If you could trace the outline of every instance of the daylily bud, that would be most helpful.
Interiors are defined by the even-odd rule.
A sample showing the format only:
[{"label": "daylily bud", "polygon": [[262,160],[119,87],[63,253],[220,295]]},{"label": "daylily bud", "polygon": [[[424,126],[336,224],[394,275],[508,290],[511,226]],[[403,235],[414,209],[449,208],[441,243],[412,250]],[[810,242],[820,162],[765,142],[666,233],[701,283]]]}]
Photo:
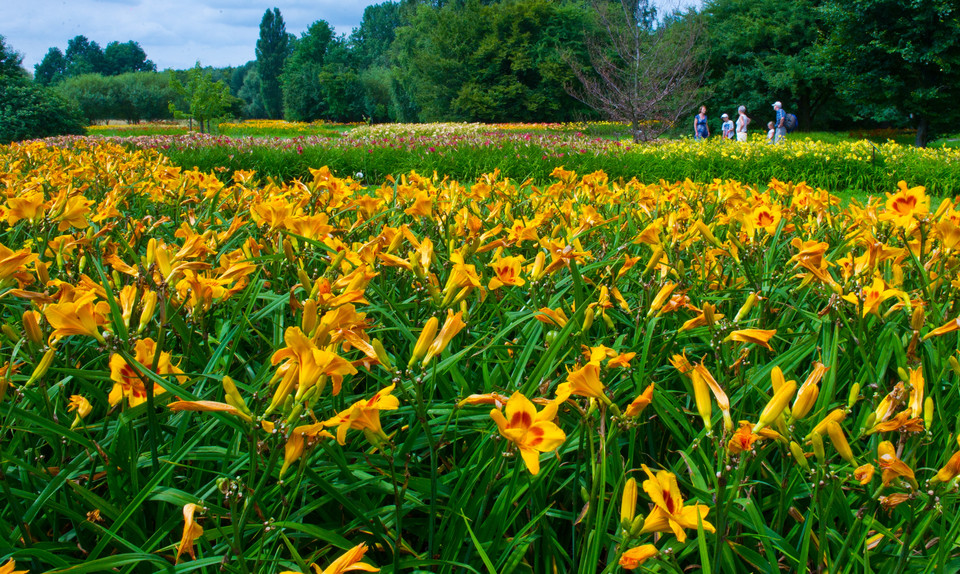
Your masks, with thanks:
[{"label": "daylily bud", "polygon": [[591,307],[586,309],[582,325],[581,330],[585,333],[590,330],[594,321],[595,314],[594,309]]},{"label": "daylily bud", "polygon": [[692,371],[691,377],[694,393],[695,402],[700,415],[708,432],[712,429],[712,404],[708,385],[697,371]]},{"label": "daylily bud", "polygon": [[960,362],[953,356],[948,357],[948,363],[956,375],[960,376]]},{"label": "daylily bud", "polygon": [[924,426],[926,429],[930,429],[933,421],[934,411],[934,403],[933,398],[928,396],[924,401],[923,416],[924,422]]},{"label": "daylily bud", "polygon": [[303,303],[303,311],[301,325],[303,333],[309,337],[313,334],[317,326],[318,320],[317,302],[313,299],[309,299]]},{"label": "daylily bud", "polygon": [[794,420],[801,420],[808,414],[815,404],[819,394],[819,388],[816,383],[805,384],[799,390],[795,400],[791,409],[791,415]]},{"label": "daylily bud", "polygon": [[653,248],[653,252],[642,274],[645,275],[653,269],[657,265],[664,254],[664,250],[658,246]]},{"label": "daylily bud", "polygon": [[715,313],[716,307],[708,302],[703,305],[703,313],[706,324],[711,329],[715,324]]},{"label": "daylily bud", "polygon": [[412,356],[408,364],[408,368],[420,360],[425,356],[430,345],[433,341],[437,331],[439,323],[438,318],[434,316],[429,319],[424,326],[414,348]]},{"label": "daylily bud", "polygon": [[292,245],[290,240],[284,237],[285,238],[281,238],[282,247],[286,258],[290,263],[296,263],[296,256]]},{"label": "daylily bud", "polygon": [[815,433],[811,436],[811,440],[816,458],[821,465],[824,464],[826,459],[824,445],[820,434]]},{"label": "daylily bud", "polygon": [[48,270],[49,265],[42,261],[37,261],[35,265],[37,276],[39,280],[42,285],[46,285],[50,281]]},{"label": "daylily bud", "polygon": [[841,426],[836,422],[831,421],[827,426],[828,434],[836,450],[841,457],[850,464],[855,466],[856,462],[849,444]]},{"label": "daylily bud", "polygon": [[146,291],[143,295],[142,299],[143,303],[143,309],[139,320],[138,333],[142,332],[146,326],[152,319],[156,309],[158,301],[158,296],[156,292],[152,291]]},{"label": "daylily bud", "polygon": [[850,409],[854,406],[859,399],[860,383],[854,383],[851,388],[848,399],[847,407]]},{"label": "daylily bud", "polygon": [[922,327],[924,323],[925,316],[924,309],[923,305],[917,305],[913,310],[911,317],[911,328],[915,331],[919,331]]},{"label": "daylily bud", "polygon": [[8,324],[4,324],[0,329],[10,342],[14,344],[20,340],[19,334]]},{"label": "daylily bud", "polygon": [[392,370],[393,368],[392,362],[383,345],[379,339],[375,338],[370,342],[375,352],[377,358],[381,365],[388,370]]},{"label": "daylily bud", "polygon": [[909,377],[907,371],[903,368],[898,366],[897,371],[899,377],[902,382],[907,382],[909,381]]},{"label": "daylily bud", "polygon": [[31,310],[26,310],[22,317],[22,321],[28,340],[35,344],[40,344],[43,340],[43,336],[38,323],[38,313]]},{"label": "daylily bud", "polygon": [[830,412],[824,419],[819,422],[807,436],[806,438],[810,438],[815,434],[822,434],[826,433],[826,429],[829,422],[833,421],[838,423],[844,420],[846,416],[846,412],[842,409],[838,408]]},{"label": "daylily bud", "polygon": [[806,470],[809,470],[809,464],[803,451],[801,446],[797,442],[791,441],[789,446],[791,453],[796,461],[801,466]]},{"label": "daylily bud", "polygon": [[788,404],[790,400],[794,395],[797,389],[796,381],[787,381],[781,385],[780,389],[773,396],[760,414],[759,420],[752,430],[755,433],[771,424],[779,417]]},{"label": "daylily bud", "polygon": [[240,411],[249,417],[252,413],[246,404],[244,399],[240,394],[232,378],[228,376],[223,376],[222,383],[225,393],[225,397],[226,403]]},{"label": "daylily bud", "polygon": [[710,243],[716,247],[721,247],[722,244],[705,224],[702,220],[699,219],[695,221],[694,225],[700,234],[706,241]]},{"label": "daylily bud", "polygon": [[51,346],[44,354],[28,380],[23,386],[28,386],[45,375],[52,363],[55,356],[55,348]]},{"label": "daylily bud", "polygon": [[740,309],[734,318],[733,322],[736,323],[743,319],[747,317],[752,310],[758,298],[757,294],[755,292],[751,292],[746,301]]},{"label": "daylily bud", "polygon": [[626,481],[623,493],[621,505],[621,527],[628,529],[635,516],[637,497],[637,486],[635,478],[631,478]]},{"label": "daylily bud", "polygon": [[297,272],[298,279],[302,288],[308,292],[310,297],[314,296],[312,292],[313,283],[304,269],[298,269]]}]

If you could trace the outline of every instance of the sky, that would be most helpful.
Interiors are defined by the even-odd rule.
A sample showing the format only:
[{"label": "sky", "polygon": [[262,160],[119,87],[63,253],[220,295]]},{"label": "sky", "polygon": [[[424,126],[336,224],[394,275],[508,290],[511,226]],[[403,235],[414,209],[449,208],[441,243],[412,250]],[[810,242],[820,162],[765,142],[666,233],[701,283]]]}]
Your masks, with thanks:
[{"label": "sky", "polygon": [[339,33],[348,34],[360,23],[365,7],[384,0],[274,0],[269,4],[243,0],[0,0],[0,35],[4,36],[6,45],[23,55],[23,64],[30,72],[52,46],[65,52],[68,40],[78,35],[84,35],[104,48],[112,41],[126,42],[132,40],[139,43],[160,71],[168,68],[181,69],[192,67],[199,59],[204,66],[239,66],[255,58],[255,47],[259,34],[259,25],[265,11],[274,7],[279,8],[289,33],[299,36],[316,20],[327,20]]}]

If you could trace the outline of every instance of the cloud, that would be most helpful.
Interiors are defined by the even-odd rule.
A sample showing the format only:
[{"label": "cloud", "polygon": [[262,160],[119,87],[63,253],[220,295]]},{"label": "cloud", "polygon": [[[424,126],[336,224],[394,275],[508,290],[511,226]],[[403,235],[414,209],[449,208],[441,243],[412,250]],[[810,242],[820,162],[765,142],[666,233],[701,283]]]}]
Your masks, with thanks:
[{"label": "cloud", "polygon": [[[0,2],[0,22],[4,22],[1,33],[6,37],[6,43],[24,55],[24,64],[29,70],[44,57],[50,46],[65,50],[69,39],[81,34],[104,47],[111,41],[125,42],[131,40],[138,42],[160,69],[190,67],[198,60],[207,66],[238,66],[254,58],[260,22],[267,7],[263,3],[246,0],[169,0],[159,1],[137,0],[30,0]],[[347,34],[360,23],[365,7],[383,0],[275,0],[274,4],[280,9],[288,32],[298,36],[317,20],[327,20],[340,34]]]}]

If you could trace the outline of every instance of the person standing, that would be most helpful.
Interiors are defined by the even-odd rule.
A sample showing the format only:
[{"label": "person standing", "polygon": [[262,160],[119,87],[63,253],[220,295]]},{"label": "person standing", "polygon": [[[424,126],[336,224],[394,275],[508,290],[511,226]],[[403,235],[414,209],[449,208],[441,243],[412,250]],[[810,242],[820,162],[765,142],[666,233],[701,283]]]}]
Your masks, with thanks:
[{"label": "person standing", "polygon": [[707,110],[706,106],[701,106],[699,113],[694,120],[694,135],[696,141],[700,141],[710,137],[707,119]]},{"label": "person standing", "polygon": [[738,142],[747,142],[747,127],[752,120],[746,115],[746,108],[742,105],[738,107],[738,118],[736,122],[736,138]]},{"label": "person standing", "polygon": [[734,139],[734,124],[729,118],[728,114],[725,113],[721,115],[722,125],[722,137],[725,139]]},{"label": "person standing", "polygon": [[780,143],[784,141],[786,133],[786,113],[783,109],[781,101],[776,101],[773,105],[776,114],[774,123],[775,127],[775,134],[774,143]]}]

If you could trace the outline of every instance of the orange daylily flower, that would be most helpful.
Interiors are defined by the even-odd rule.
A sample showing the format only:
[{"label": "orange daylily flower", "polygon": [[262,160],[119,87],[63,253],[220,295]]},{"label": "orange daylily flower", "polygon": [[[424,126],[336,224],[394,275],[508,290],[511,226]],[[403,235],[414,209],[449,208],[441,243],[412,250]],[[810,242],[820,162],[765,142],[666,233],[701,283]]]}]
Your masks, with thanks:
[{"label": "orange daylily flower", "polygon": [[947,482],[960,475],[960,450],[954,454],[942,468],[937,472],[936,479],[941,482]]},{"label": "orange daylily flower", "polygon": [[857,467],[854,472],[854,477],[862,486],[870,483],[875,473],[875,469],[874,465],[870,463]]},{"label": "orange daylily flower", "polygon": [[[364,563],[360,561],[368,549],[364,542],[346,551],[326,568],[321,570],[319,566],[311,563],[310,567],[314,570],[314,574],[341,574],[352,571],[379,572],[380,569],[372,565]],[[302,573],[294,571],[284,571],[279,574],[302,574]]]},{"label": "orange daylily flower", "polygon": [[956,331],[960,328],[960,317],[949,321],[940,327],[933,329],[923,337],[923,341],[932,337],[939,336]]},{"label": "orange daylily flower", "polygon": [[888,486],[894,480],[899,477],[904,477],[915,489],[917,485],[914,474],[914,471],[897,456],[895,448],[890,441],[882,441],[878,447],[878,455],[879,465],[882,470],[882,481],[884,486]]},{"label": "orange daylily flower", "polygon": [[428,348],[422,362],[422,366],[426,367],[434,357],[440,354],[447,346],[454,336],[460,332],[466,325],[461,319],[463,312],[459,311],[454,314],[452,310],[448,310],[448,315],[442,327]]},{"label": "orange daylily flower", "polygon": [[202,401],[175,401],[168,404],[167,408],[172,411],[177,412],[182,411],[205,412],[220,412],[237,416],[246,420],[252,423],[252,418],[235,407],[229,404],[213,401],[200,400]]},{"label": "orange daylily flower", "polygon": [[180,557],[184,552],[188,553],[192,559],[196,559],[194,547],[195,540],[203,535],[204,530],[200,525],[196,523],[194,516],[198,509],[202,511],[202,507],[193,503],[188,503],[183,506],[184,526],[180,544],[178,546],[176,557],[176,562],[179,563]]},{"label": "orange daylily flower", "polygon": [[631,417],[639,416],[648,405],[652,403],[655,384],[651,383],[643,392],[628,405],[624,412],[624,416]]},{"label": "orange daylily flower", "polygon": [[524,256],[511,256],[509,257],[501,257],[489,264],[496,274],[488,283],[488,289],[492,291],[504,286],[523,286],[526,282],[521,276],[524,260]]},{"label": "orange daylily flower", "polygon": [[279,474],[282,478],[289,466],[298,460],[305,449],[307,440],[315,441],[324,438],[334,438],[332,435],[323,429],[323,423],[316,423],[309,425],[301,425],[294,428],[287,439],[284,448],[284,461]]},{"label": "orange daylily flower", "polygon": [[494,405],[498,408],[502,408],[507,402],[509,398],[498,393],[488,393],[486,394],[474,394],[470,395],[458,402],[458,407],[462,407],[465,405]]},{"label": "orange daylily flower", "polygon": [[705,519],[710,509],[706,505],[696,504],[685,506],[674,474],[663,470],[658,471],[655,476],[646,465],[642,465],[644,472],[648,475],[649,479],[643,482],[643,488],[653,501],[655,506],[645,520],[641,533],[656,532],[668,532],[672,531],[680,543],[685,542],[687,537],[684,529],[698,529],[698,520],[705,531],[715,532],[715,527]]},{"label": "orange daylily flower", "polygon": [[646,544],[641,546],[635,547],[628,550],[622,555],[619,561],[619,565],[628,570],[633,570],[640,566],[647,560],[658,555],[659,551],[653,544]]},{"label": "orange daylily flower", "polygon": [[772,351],[772,347],[768,343],[771,338],[776,334],[777,330],[748,329],[732,331],[723,341],[725,342],[734,341],[744,343],[754,343],[762,346]]},{"label": "orange daylily flower", "polygon": [[566,439],[566,435],[553,421],[560,403],[566,400],[567,396],[561,396],[547,404],[541,411],[537,412],[532,402],[517,390],[509,399],[505,408],[506,416],[498,409],[491,409],[490,415],[497,425],[501,435],[516,445],[529,472],[534,475],[538,474],[540,469],[539,453],[555,451]]},{"label": "orange daylily flower", "polygon": [[[115,382],[107,400],[112,407],[126,397],[130,408],[146,402],[146,387],[138,369],[130,365],[121,354],[112,354],[109,362],[111,379]],[[151,371],[155,360],[157,351],[156,342],[150,338],[137,341],[133,360],[138,363],[143,371]],[[181,381],[185,381],[186,377],[180,369],[171,363],[171,353],[162,351],[157,362],[156,374],[161,376],[174,375]],[[166,391],[160,385],[154,384],[153,391],[155,395],[161,394]]]},{"label": "orange daylily flower", "polygon": [[851,293],[842,297],[845,300],[856,305],[862,303],[862,316],[864,317],[870,313],[880,316],[879,310],[882,303],[887,300],[893,297],[899,297],[904,300],[907,296],[902,290],[890,288],[887,288],[886,284],[880,277],[875,277],[872,284],[868,287],[863,288],[859,297],[856,293]]},{"label": "orange daylily flower", "polygon": [[376,445],[390,438],[383,431],[380,420],[380,410],[395,410],[400,407],[398,398],[391,395],[396,385],[392,384],[377,392],[373,397],[355,402],[352,406],[323,422],[323,426],[328,427],[337,426],[337,440],[339,444],[344,445],[348,429],[362,430],[369,441]]},{"label": "orange daylily flower", "polygon": [[599,372],[600,368],[598,362],[589,362],[579,369],[569,373],[566,382],[562,383],[557,386],[556,392],[557,396],[567,396],[571,395],[595,398],[602,401],[606,404],[609,403],[609,399],[604,393],[604,386],[599,377]]},{"label": "orange daylily flower", "polygon": [[29,574],[29,570],[15,570],[16,566],[16,561],[11,559],[0,567],[0,574]]},{"label": "orange daylily flower", "polygon": [[287,346],[275,352],[270,360],[273,365],[283,362],[277,370],[277,375],[282,377],[271,403],[267,410],[268,412],[280,404],[284,398],[296,389],[296,400],[301,400],[307,391],[316,385],[322,391],[328,376],[333,382],[333,395],[339,394],[344,375],[356,374],[357,370],[347,361],[331,350],[318,348],[310,338],[306,337],[299,327],[288,327],[283,338]]}]

